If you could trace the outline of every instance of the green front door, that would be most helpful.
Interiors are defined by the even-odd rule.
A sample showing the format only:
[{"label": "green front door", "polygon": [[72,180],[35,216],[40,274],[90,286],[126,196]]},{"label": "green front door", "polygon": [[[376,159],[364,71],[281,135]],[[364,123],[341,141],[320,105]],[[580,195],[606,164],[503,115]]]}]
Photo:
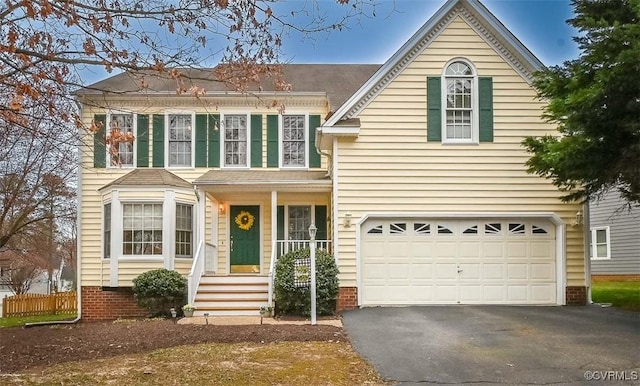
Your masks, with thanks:
[{"label": "green front door", "polygon": [[260,206],[230,206],[230,273],[260,273]]}]

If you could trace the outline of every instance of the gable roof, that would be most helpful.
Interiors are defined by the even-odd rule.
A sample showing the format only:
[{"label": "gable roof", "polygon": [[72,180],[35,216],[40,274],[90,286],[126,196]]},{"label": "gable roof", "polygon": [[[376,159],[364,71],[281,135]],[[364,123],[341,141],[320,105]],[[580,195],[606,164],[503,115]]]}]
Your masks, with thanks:
[{"label": "gable roof", "polygon": [[[273,79],[265,79],[259,84],[252,85],[250,89],[251,93],[272,95],[276,92],[286,95],[325,95],[329,101],[330,109],[335,110],[340,106],[372,75],[380,68],[380,64],[282,64],[284,80],[292,85],[292,91],[277,91]],[[95,83],[77,91],[76,95],[100,95],[104,94],[133,95],[139,94],[152,95],[176,95],[176,80],[165,74],[160,74],[151,71],[136,75],[128,73],[121,73]],[[187,68],[181,70],[186,88],[196,85],[206,90],[206,96],[234,95],[232,94],[245,95],[229,89],[226,84],[215,79],[215,68]],[[146,74],[145,81],[148,86],[143,89],[140,85],[141,77]]]},{"label": "gable roof", "polygon": [[144,186],[149,187],[165,187],[169,186],[174,187],[191,189],[194,186],[189,182],[174,174],[164,169],[150,168],[141,168],[139,169],[135,169],[121,177],[111,182],[99,189],[99,190],[103,190],[109,187],[113,187],[117,186],[124,187],[140,187]]},{"label": "gable roof", "polygon": [[543,63],[537,58],[478,0],[448,0],[387,62],[380,67],[378,71],[335,112],[322,126],[329,127],[334,125],[341,120],[354,118],[390,82],[407,66],[430,45],[437,36],[458,16],[462,18],[508,63],[528,82],[531,83],[534,72],[543,68]]}]

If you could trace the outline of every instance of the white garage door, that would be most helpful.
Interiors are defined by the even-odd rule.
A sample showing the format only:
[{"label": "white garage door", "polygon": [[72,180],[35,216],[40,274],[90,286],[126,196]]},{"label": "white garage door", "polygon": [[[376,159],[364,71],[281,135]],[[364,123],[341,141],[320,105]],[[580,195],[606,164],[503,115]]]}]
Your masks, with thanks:
[{"label": "white garage door", "polygon": [[416,219],[407,220],[369,219],[361,227],[361,301],[364,306],[383,305],[437,304],[556,304],[555,226],[548,221],[511,219],[480,220]]}]

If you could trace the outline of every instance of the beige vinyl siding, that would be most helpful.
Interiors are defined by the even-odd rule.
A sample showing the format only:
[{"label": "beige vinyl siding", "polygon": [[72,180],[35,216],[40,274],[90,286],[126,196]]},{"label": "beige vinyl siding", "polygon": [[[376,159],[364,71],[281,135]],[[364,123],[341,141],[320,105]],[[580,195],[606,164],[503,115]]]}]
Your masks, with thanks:
[{"label": "beige vinyl siding", "polygon": [[[520,144],[525,135],[555,134],[555,128],[541,120],[542,104],[535,99],[536,93],[519,74],[458,16],[413,62],[382,90],[358,116],[362,122],[358,139],[340,139],[338,152],[339,174],[339,219],[350,211],[354,225],[366,213],[379,212],[413,214],[432,212],[452,213],[469,212],[549,212],[557,214],[567,224],[573,223],[576,212],[582,208],[576,204],[564,204],[558,199],[561,195],[549,181],[526,173],[525,163],[529,157]],[[455,145],[427,142],[426,80],[428,76],[440,76],[446,63],[455,57],[464,57],[473,63],[479,75],[493,77],[494,99],[494,142],[475,145]],[[567,284],[584,286],[585,282],[582,228],[568,225],[566,245]],[[339,226],[340,286],[356,286],[356,227],[346,228]]]}]

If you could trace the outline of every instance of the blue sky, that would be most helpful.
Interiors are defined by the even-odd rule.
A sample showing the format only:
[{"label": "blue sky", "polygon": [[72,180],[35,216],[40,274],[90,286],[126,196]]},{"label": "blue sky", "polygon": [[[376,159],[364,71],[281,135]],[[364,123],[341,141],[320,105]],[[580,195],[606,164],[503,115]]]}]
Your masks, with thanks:
[{"label": "blue sky", "polygon": [[[293,36],[285,41],[284,52],[293,63],[383,63],[413,35],[445,2],[444,0],[380,0],[381,5],[376,8],[377,17],[363,19],[356,23],[351,24],[349,29],[316,36],[314,42],[304,41]],[[578,49],[572,38],[578,32],[565,22],[574,15],[569,0],[481,0],[484,5],[526,46],[547,66],[558,64],[578,56]]]},{"label": "blue sky", "polygon": [[[376,0],[380,3],[376,8],[376,17],[353,20],[347,29],[314,35],[311,39],[304,39],[300,36],[291,35],[285,38],[283,46],[285,61],[295,63],[365,63],[382,64],[395,52],[444,4],[446,0]],[[565,22],[574,15],[569,0],[481,0],[484,5],[535,55],[547,66],[560,64],[564,61],[578,57],[579,52],[572,38],[578,32]],[[80,71],[86,85],[115,74],[108,74],[102,69],[94,68]],[[322,3],[334,4],[336,0],[317,0]],[[307,0],[286,0],[294,5]],[[332,9],[345,10],[334,5]]]}]

